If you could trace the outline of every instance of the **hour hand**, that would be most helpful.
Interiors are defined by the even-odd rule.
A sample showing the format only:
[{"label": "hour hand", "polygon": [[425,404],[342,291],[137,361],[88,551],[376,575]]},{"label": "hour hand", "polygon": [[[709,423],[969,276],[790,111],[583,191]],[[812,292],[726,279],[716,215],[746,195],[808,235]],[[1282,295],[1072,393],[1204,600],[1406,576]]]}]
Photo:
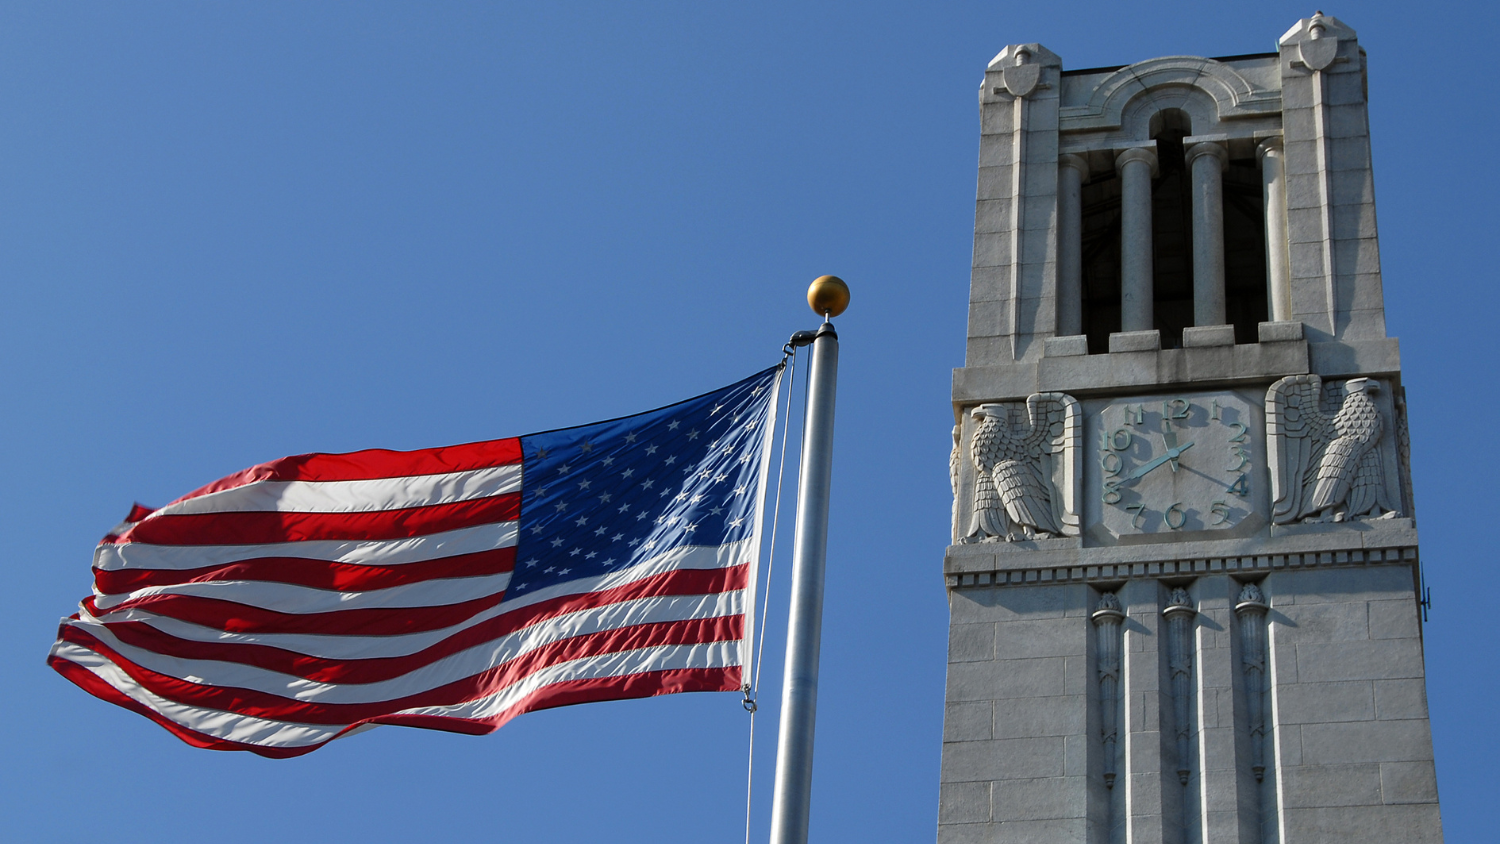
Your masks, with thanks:
[{"label": "hour hand", "polygon": [[1140,466],[1127,475],[1125,480],[1129,481],[1139,479],[1168,461],[1175,461],[1178,456],[1192,446],[1191,441],[1180,446],[1168,449],[1164,454]]}]

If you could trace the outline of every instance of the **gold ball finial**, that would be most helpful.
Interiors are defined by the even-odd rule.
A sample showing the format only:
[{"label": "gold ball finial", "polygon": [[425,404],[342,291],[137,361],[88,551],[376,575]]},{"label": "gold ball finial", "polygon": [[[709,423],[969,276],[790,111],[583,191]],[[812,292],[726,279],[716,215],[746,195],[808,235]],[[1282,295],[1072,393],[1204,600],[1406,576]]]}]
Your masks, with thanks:
[{"label": "gold ball finial", "polygon": [[849,286],[840,278],[830,275],[825,275],[814,280],[808,289],[807,300],[813,311],[821,316],[834,317],[840,316],[848,307],[850,300]]}]

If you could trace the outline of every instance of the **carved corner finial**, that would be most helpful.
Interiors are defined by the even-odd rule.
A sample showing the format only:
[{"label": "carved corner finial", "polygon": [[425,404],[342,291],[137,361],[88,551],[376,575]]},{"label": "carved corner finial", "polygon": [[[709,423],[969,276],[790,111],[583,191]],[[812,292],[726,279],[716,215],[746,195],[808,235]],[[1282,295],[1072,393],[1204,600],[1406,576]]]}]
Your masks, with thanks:
[{"label": "carved corner finial", "polygon": [[1102,592],[1096,608],[1091,617],[1096,625],[1114,621],[1118,621],[1124,617],[1121,604],[1116,594],[1112,592]]},{"label": "carved corner finial", "polygon": [[1237,613],[1256,612],[1265,612],[1268,608],[1263,593],[1255,583],[1245,583],[1238,596],[1235,608]]},{"label": "carved corner finial", "polygon": [[1163,614],[1169,616],[1181,614],[1197,614],[1190,594],[1184,587],[1174,587],[1169,595],[1168,606],[1164,609]]}]

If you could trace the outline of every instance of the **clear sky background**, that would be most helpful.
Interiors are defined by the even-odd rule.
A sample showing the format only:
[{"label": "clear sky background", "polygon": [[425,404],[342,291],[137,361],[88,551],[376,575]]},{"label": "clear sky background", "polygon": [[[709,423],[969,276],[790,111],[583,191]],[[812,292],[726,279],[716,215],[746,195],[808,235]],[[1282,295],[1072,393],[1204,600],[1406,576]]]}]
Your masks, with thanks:
[{"label": "clear sky background", "polygon": [[[1311,6],[1286,3],[862,3],[5,3],[0,15],[0,518],[7,540],[0,656],[0,839],[45,842],[99,835],[115,841],[740,841],[743,835],[747,717],[735,696],[701,694],[568,708],[523,716],[488,738],[384,727],[287,762],[189,748],[147,720],[89,697],[44,666],[57,621],[88,591],[91,548],[136,500],[155,506],[242,467],[295,452],[431,446],[526,433],[628,414],[719,387],[773,363],[790,332],[817,324],[801,297],[813,276],[834,272],[850,281],[854,305],[839,322],[843,346],[812,831],[816,841],[930,841],[935,835],[947,616],[940,565],[949,522],[950,368],[962,365],[978,145],[977,88],[986,63],[1008,43],[1039,41],[1076,69],[1178,54],[1219,56],[1266,51]],[[1492,88],[1495,5],[1391,2],[1326,8],[1356,29],[1369,55],[1370,108],[1389,330],[1402,339],[1424,560],[1435,603],[1425,642],[1438,775],[1448,841],[1491,838],[1500,666],[1495,634],[1496,424],[1496,174],[1486,144],[1500,132]],[[785,611],[772,613],[754,815],[755,838],[766,836]],[[785,567],[772,580],[784,608]]]}]

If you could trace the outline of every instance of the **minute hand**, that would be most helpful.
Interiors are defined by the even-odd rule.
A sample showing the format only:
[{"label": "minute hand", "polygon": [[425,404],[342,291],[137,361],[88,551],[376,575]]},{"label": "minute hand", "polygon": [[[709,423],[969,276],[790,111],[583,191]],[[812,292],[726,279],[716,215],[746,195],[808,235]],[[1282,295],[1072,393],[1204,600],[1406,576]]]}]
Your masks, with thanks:
[{"label": "minute hand", "polygon": [[1139,467],[1126,476],[1125,481],[1131,481],[1138,479],[1167,462],[1175,459],[1183,452],[1192,447],[1193,442],[1191,441],[1180,446],[1168,450],[1161,456]]}]

